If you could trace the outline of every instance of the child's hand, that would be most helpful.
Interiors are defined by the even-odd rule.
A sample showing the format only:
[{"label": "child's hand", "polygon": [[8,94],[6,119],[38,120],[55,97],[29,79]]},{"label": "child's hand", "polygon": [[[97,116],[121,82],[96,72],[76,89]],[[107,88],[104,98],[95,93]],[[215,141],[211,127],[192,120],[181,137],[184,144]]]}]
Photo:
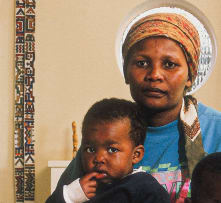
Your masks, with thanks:
[{"label": "child's hand", "polygon": [[96,194],[96,190],[97,184],[96,179],[102,178],[104,176],[100,177],[102,175],[96,172],[92,172],[92,173],[87,174],[81,178],[80,179],[80,184],[87,198],[89,199],[95,196]]}]

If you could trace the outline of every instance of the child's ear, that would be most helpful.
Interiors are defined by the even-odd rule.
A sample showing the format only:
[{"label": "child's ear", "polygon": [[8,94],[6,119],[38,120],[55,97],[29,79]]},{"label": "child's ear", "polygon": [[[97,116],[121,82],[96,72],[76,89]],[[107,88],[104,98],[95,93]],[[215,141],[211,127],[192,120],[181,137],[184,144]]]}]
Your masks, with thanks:
[{"label": "child's ear", "polygon": [[143,145],[140,145],[136,146],[133,153],[132,162],[134,164],[136,164],[141,161],[144,155],[144,146]]}]

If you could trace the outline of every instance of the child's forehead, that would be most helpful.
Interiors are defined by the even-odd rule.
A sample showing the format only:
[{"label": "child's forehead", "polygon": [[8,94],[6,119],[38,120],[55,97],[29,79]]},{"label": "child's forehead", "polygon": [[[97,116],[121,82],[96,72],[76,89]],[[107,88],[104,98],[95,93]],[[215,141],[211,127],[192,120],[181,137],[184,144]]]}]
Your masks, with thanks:
[{"label": "child's forehead", "polygon": [[123,118],[118,118],[110,119],[106,120],[96,119],[87,124],[86,128],[86,132],[91,131],[95,131],[101,128],[103,128],[108,125],[108,126],[115,127],[113,126],[125,125],[129,128],[131,128],[130,119],[129,117],[121,117]]},{"label": "child's forehead", "polygon": [[204,188],[204,192],[205,192],[209,195],[215,198],[220,198],[220,202],[221,200],[221,171],[219,172],[214,172],[206,170],[204,170],[202,174],[202,187]]},{"label": "child's forehead", "polygon": [[82,138],[84,140],[89,140],[94,141],[92,140],[102,139],[99,141],[115,140],[126,139],[130,139],[129,132],[130,134],[130,121],[127,117],[122,119],[117,119],[110,121],[104,121],[91,123],[91,124],[87,126],[86,130]]},{"label": "child's forehead", "polygon": [[207,177],[208,179],[215,178],[221,178],[221,170],[218,171],[218,170],[209,169],[205,168],[205,170],[204,168],[202,172],[203,176],[203,177]]},{"label": "child's forehead", "polygon": [[99,125],[99,124],[102,125],[107,123],[111,124],[116,125],[116,123],[124,123],[130,121],[130,120],[129,116],[118,116],[120,117],[116,117],[110,118],[112,117],[105,119],[106,118],[102,119],[97,118],[92,121],[92,123],[96,125],[96,124]]}]

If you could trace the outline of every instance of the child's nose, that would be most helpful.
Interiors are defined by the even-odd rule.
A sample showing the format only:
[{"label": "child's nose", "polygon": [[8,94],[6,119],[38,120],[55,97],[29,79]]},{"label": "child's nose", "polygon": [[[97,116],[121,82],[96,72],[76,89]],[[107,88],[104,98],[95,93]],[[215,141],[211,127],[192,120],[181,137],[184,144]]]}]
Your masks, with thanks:
[{"label": "child's nose", "polygon": [[105,152],[103,151],[97,151],[96,155],[95,153],[94,162],[93,160],[94,164],[103,164],[105,161]]}]

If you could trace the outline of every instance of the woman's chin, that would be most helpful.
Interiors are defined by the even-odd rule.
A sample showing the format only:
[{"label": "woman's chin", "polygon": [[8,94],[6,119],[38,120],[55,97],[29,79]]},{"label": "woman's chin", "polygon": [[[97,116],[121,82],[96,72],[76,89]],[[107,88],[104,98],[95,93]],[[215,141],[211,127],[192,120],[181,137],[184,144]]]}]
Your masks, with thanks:
[{"label": "woman's chin", "polygon": [[163,101],[162,100],[153,98],[152,100],[152,98],[148,98],[141,102],[139,102],[141,105],[142,106],[149,110],[154,111],[159,111],[167,109],[167,102]]}]

